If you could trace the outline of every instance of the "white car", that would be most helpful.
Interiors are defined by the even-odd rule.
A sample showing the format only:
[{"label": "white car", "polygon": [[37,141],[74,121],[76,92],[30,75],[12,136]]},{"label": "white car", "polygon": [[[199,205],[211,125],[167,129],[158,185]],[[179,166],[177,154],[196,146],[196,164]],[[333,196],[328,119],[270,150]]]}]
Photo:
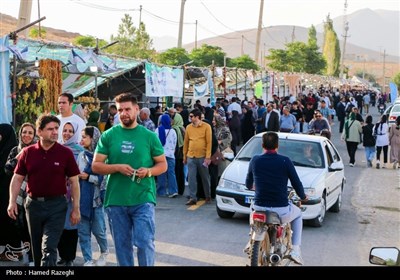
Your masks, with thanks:
[{"label": "white car", "polygon": [[[302,212],[303,220],[308,220],[310,225],[318,227],[322,226],[325,216],[326,211],[339,212],[342,204],[342,195],[344,187],[346,181],[344,173],[344,164],[337,150],[334,146],[331,141],[324,137],[304,134],[278,133],[279,137],[279,146],[278,153],[287,156],[292,160],[307,195],[321,198],[321,202],[314,205],[302,205]],[[221,218],[231,218],[235,213],[250,214],[250,204],[254,196],[254,191],[248,190],[245,185],[245,182],[249,164],[252,157],[263,152],[261,143],[263,132],[254,136],[247,142],[228,166],[223,173],[216,190],[217,212]],[[312,145],[312,157],[304,157],[303,147]],[[290,179],[287,184],[290,186]]]}]

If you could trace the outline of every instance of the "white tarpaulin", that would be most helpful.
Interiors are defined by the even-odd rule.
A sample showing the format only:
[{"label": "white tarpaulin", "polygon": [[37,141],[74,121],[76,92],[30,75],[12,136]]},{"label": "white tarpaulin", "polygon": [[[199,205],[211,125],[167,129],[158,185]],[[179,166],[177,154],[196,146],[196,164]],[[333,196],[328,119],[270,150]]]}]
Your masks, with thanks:
[{"label": "white tarpaulin", "polygon": [[160,67],[154,64],[149,63],[145,63],[146,94],[147,97],[165,97],[169,96],[183,98],[183,89],[184,85],[183,82],[184,74],[183,69],[172,68],[164,66],[165,67]]}]

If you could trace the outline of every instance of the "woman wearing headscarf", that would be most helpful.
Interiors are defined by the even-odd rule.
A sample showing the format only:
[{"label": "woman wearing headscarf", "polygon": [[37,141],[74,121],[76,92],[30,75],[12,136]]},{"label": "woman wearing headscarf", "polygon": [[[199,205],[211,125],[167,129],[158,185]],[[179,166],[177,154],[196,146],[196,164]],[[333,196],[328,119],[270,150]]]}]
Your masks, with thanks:
[{"label": "woman wearing headscarf", "polygon": [[395,169],[399,167],[400,152],[400,116],[397,116],[395,124],[392,124],[390,129],[389,138],[391,150],[390,151],[390,160],[392,164],[393,162],[393,169]]},{"label": "woman wearing headscarf", "polygon": [[[18,134],[19,142],[18,146],[15,146],[10,152],[7,162],[5,166],[5,170],[6,174],[12,176],[15,168],[18,162],[18,156],[23,148],[36,143],[36,130],[34,125],[30,123],[24,123],[21,127]],[[20,235],[22,242],[30,244],[30,237],[28,229],[27,224],[26,216],[24,206],[24,201],[26,197],[26,187],[27,183],[25,179],[21,186],[20,192],[17,199],[18,211],[18,217],[16,221],[17,230]],[[30,263],[33,263],[32,250],[27,251],[28,257]]]},{"label": "woman wearing headscarf", "polygon": [[179,195],[183,195],[185,188],[184,163],[183,165],[183,148],[185,131],[184,124],[182,116],[178,113],[175,113],[172,122],[172,127],[175,131],[177,135],[177,143],[175,149],[175,173],[178,189],[178,193]]},{"label": "woman wearing headscarf", "polygon": [[[84,266],[106,266],[106,257],[108,253],[108,245],[106,231],[103,202],[105,189],[102,189],[105,184],[102,184],[103,176],[95,173],[92,170],[93,155],[101,134],[98,128],[91,126],[87,126],[82,132],[82,138],[80,143],[85,150],[78,155],[78,165],[81,172],[79,176],[80,186],[80,200],[81,222],[78,226],[79,241],[84,260],[85,261]],[[100,249],[100,256],[95,264],[92,257],[91,237],[92,232],[96,239]]]},{"label": "woman wearing headscarf", "polygon": [[388,159],[389,136],[387,121],[387,115],[383,114],[379,122],[375,124],[374,129],[374,134],[376,137],[376,168],[378,169],[381,167],[380,162],[380,156],[383,149],[384,162],[382,166],[382,168],[386,168],[386,166]]},{"label": "woman wearing headscarf", "polygon": [[346,142],[347,151],[350,159],[349,166],[353,167],[355,164],[355,156],[358,144],[362,141],[360,136],[362,132],[362,128],[361,124],[357,119],[356,121],[356,116],[354,112],[351,112],[348,119],[346,120],[345,124],[345,128],[342,134],[342,140]]},{"label": "woman wearing headscarf", "polygon": [[100,116],[100,113],[97,111],[93,111],[91,112],[90,112],[87,124],[87,126],[93,126],[97,128],[98,128],[98,124]]},{"label": "woman wearing headscarf", "polygon": [[234,110],[233,112],[232,110],[232,117],[230,121],[229,122],[229,128],[231,132],[232,135],[231,148],[233,150],[235,157],[237,153],[237,147],[240,143],[241,136],[241,124],[239,116],[239,112]]},{"label": "woman wearing headscarf", "polygon": [[5,254],[5,247],[7,244],[18,249],[21,245],[21,241],[17,233],[17,229],[14,225],[15,221],[8,217],[7,210],[9,199],[9,187],[12,176],[6,174],[4,168],[9,154],[10,154],[11,149],[18,145],[17,138],[13,127],[9,124],[4,123],[0,125],[0,223],[1,227],[0,232],[0,261],[5,261],[9,260]]},{"label": "woman wearing headscarf", "polygon": [[255,119],[254,119],[252,110],[247,106],[243,106],[242,109],[242,113],[243,117],[241,121],[241,132],[243,144],[244,145],[246,144],[248,140],[254,136],[255,132],[255,128],[254,123],[255,125]]},{"label": "woman wearing headscarf", "polygon": [[[65,220],[64,229],[59,241],[58,248],[60,259],[57,263],[57,265],[64,266],[73,266],[73,262],[76,257],[76,253],[78,240],[78,225],[71,225],[70,220],[70,214],[72,209],[71,192],[71,188],[68,182],[67,184],[67,192],[66,197],[68,201],[68,207]],[[78,123],[66,122],[62,130],[62,140],[61,144],[70,148],[72,151],[76,159],[81,151],[84,149],[78,144],[79,134],[78,127]]]},{"label": "woman wearing headscarf", "polygon": [[[230,144],[232,140],[232,135],[228,126],[227,125],[225,120],[219,115],[215,115],[214,118],[214,124],[215,122],[214,128],[219,147],[221,151],[222,152],[231,146],[230,145]],[[226,167],[229,163],[229,161],[225,159],[219,164],[218,169],[218,178],[221,176]]]},{"label": "woman wearing headscarf", "polygon": [[164,151],[167,161],[168,167],[167,172],[162,174],[157,177],[157,194],[161,196],[169,195],[170,198],[175,198],[178,194],[178,188],[175,173],[175,149],[177,141],[177,134],[174,129],[172,129],[170,116],[167,114],[163,114],[160,118],[160,123],[159,127],[154,132],[158,135],[162,145],[163,145]]}]

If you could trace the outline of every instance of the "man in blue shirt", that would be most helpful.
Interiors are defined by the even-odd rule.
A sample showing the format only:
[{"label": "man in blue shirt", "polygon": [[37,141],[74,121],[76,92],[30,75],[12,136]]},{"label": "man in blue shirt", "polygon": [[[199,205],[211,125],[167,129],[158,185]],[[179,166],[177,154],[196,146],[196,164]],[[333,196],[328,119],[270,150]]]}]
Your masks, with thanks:
[{"label": "man in blue shirt", "polygon": [[292,238],[292,243],[293,247],[290,256],[293,261],[298,264],[303,264],[300,251],[302,228],[302,219],[301,210],[290,202],[288,198],[288,179],[290,179],[291,184],[302,201],[306,201],[307,197],[304,192],[303,186],[300,180],[292,162],[288,157],[277,154],[279,143],[279,135],[275,132],[266,132],[262,137],[262,146],[265,152],[261,155],[254,156],[250,162],[246,180],[246,187],[251,190],[255,186],[254,210],[261,211],[269,210],[278,213],[282,223],[290,222],[293,233]]}]

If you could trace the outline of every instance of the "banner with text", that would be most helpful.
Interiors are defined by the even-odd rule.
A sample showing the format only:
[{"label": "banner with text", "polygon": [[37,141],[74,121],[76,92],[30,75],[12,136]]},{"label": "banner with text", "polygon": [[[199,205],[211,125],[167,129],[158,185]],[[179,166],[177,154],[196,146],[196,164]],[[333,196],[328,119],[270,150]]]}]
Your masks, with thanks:
[{"label": "banner with text", "polygon": [[165,97],[169,96],[176,97],[183,97],[183,82],[184,74],[183,69],[179,69],[163,66],[165,67],[160,67],[154,64],[149,63],[145,63],[146,97]]}]

